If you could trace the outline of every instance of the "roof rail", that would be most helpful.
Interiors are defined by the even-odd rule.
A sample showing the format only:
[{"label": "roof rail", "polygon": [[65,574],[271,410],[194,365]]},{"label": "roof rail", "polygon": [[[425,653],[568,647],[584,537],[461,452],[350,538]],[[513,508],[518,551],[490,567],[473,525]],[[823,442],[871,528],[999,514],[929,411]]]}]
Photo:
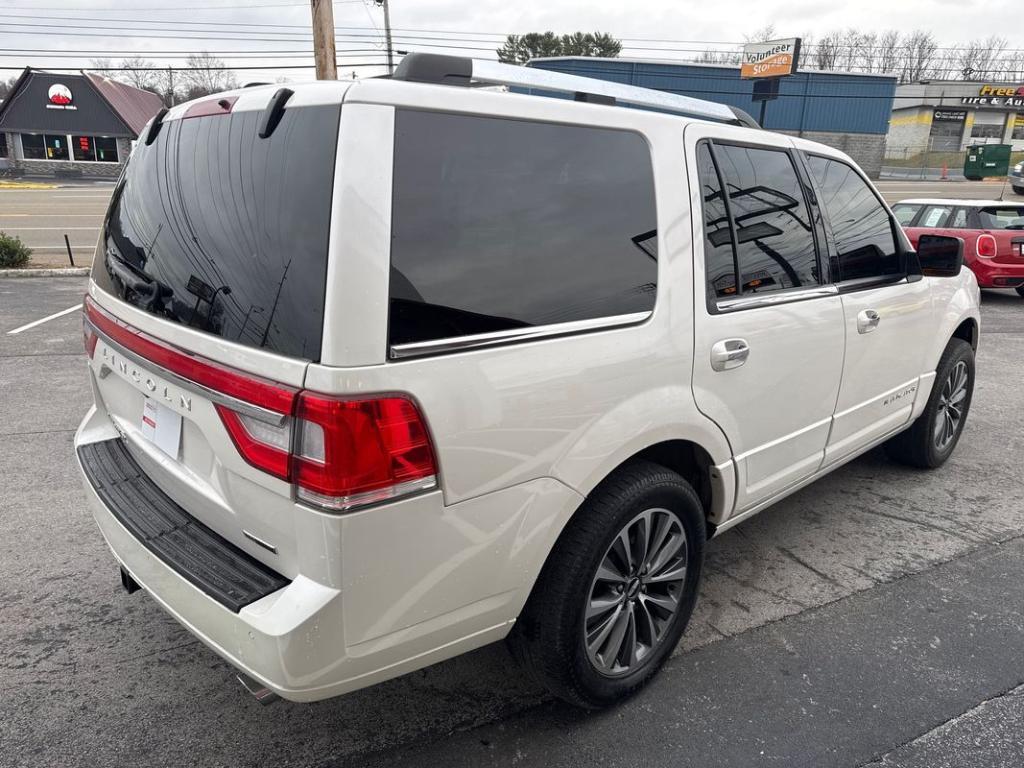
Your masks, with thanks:
[{"label": "roof rail", "polygon": [[761,127],[745,112],[727,105],[667,92],[536,68],[505,64],[492,61],[429,53],[409,53],[402,59],[391,79],[427,83],[468,86],[472,83],[492,84],[533,88],[574,94],[575,100],[611,105],[623,103],[757,128]]}]

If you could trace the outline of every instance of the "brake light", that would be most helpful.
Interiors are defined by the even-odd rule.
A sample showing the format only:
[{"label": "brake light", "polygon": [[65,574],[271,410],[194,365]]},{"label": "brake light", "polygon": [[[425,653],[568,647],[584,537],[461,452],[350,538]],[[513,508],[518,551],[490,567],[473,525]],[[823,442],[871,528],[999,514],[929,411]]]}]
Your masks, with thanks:
[{"label": "brake light", "polygon": [[292,466],[299,497],[325,508],[342,510],[436,487],[436,462],[426,426],[416,405],[408,398],[397,396],[355,400],[329,397],[304,391],[299,395],[296,415],[299,434]]},{"label": "brake light", "polygon": [[997,243],[995,238],[990,234],[981,234],[978,238],[976,248],[976,252],[979,257],[991,258],[997,256]]},{"label": "brake light", "polygon": [[323,395],[267,380],[177,349],[114,318],[86,296],[83,326],[86,350],[92,358],[99,334],[172,374],[210,390],[214,406],[240,456],[252,466],[296,486],[297,498],[330,511],[342,511],[436,487],[436,463],[426,424],[413,400],[399,395],[351,399]]}]

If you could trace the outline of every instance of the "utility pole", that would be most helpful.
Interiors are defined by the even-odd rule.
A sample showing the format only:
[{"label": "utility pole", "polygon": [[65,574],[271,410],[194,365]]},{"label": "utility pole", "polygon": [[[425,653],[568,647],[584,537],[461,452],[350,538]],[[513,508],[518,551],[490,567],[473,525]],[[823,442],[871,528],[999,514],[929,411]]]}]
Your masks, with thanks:
[{"label": "utility pole", "polygon": [[168,99],[170,103],[169,106],[174,106],[175,102],[174,79],[172,66],[168,65]]},{"label": "utility pole", "polygon": [[387,65],[389,74],[393,73],[394,69],[393,62],[393,54],[391,30],[388,0],[373,0],[377,5],[383,8],[385,28],[386,47]]},{"label": "utility pole", "polygon": [[331,0],[311,0],[312,24],[314,52],[316,68],[316,75],[318,80],[337,80],[337,70],[333,8]]}]

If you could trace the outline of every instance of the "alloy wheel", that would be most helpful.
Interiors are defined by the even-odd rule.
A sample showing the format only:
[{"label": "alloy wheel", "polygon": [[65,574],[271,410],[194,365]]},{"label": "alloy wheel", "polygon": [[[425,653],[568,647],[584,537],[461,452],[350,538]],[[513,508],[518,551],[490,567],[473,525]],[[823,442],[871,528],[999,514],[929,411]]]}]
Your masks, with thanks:
[{"label": "alloy wheel", "polygon": [[678,611],[687,573],[688,551],[686,534],[679,516],[667,509],[653,508],[640,513],[622,528],[604,554],[593,579],[585,611],[584,632],[588,656],[596,671],[607,677],[620,677],[633,671],[646,661],[663,640]]},{"label": "alloy wheel", "polygon": [[957,434],[963,418],[969,378],[967,364],[962,360],[956,363],[944,383],[940,394],[938,411],[935,422],[933,435],[935,446],[939,451],[944,451],[954,439]]}]

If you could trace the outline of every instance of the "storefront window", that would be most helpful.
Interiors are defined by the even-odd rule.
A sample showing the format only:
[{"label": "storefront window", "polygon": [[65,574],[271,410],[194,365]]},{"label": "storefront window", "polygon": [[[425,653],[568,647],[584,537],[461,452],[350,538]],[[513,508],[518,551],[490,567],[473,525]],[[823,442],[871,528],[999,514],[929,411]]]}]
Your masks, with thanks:
[{"label": "storefront window", "polygon": [[0,158],[7,158],[9,154],[8,151],[8,147],[5,133],[0,132]]},{"label": "storefront window", "polygon": [[1024,114],[1017,114],[1014,119],[1014,125],[1011,137],[1014,140],[1024,140]]},{"label": "storefront window", "polygon": [[971,133],[971,138],[1002,139],[1005,127],[1005,114],[988,114],[980,111],[975,113],[974,122]]},{"label": "storefront window", "polygon": [[21,134],[21,139],[24,159],[33,160],[41,160],[46,159],[46,151],[43,134],[26,134]]},{"label": "storefront window", "polygon": [[97,161],[104,162],[118,162],[117,142],[115,138],[103,137],[96,137],[94,140],[96,156]]},{"label": "storefront window", "polygon": [[46,154],[46,159],[53,160],[69,160],[69,155],[67,137],[62,135],[44,135]]},{"label": "storefront window", "polygon": [[73,158],[77,161],[96,161],[95,147],[93,138],[88,136],[71,136],[71,142]]}]

